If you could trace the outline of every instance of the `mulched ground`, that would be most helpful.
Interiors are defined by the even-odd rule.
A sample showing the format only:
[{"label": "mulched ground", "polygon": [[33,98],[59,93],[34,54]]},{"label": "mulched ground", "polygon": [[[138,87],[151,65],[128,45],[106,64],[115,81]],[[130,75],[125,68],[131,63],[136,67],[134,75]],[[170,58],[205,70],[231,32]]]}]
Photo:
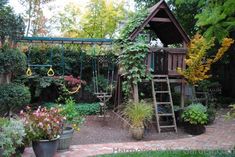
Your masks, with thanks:
[{"label": "mulched ground", "polygon": [[[109,113],[110,117],[106,118],[106,120],[96,115],[92,116],[88,116],[86,117],[86,121],[81,127],[80,132],[75,133],[73,138],[72,145],[96,144],[107,143],[128,142],[133,142],[136,140],[132,139],[131,135],[128,130],[129,129],[123,128],[122,124],[118,118],[111,112]],[[153,126],[145,132],[145,135],[143,141],[162,140],[166,140],[179,139],[183,138],[192,137],[192,136],[185,133],[182,129],[178,127],[178,133],[172,132],[164,132],[159,134],[154,126]]]}]

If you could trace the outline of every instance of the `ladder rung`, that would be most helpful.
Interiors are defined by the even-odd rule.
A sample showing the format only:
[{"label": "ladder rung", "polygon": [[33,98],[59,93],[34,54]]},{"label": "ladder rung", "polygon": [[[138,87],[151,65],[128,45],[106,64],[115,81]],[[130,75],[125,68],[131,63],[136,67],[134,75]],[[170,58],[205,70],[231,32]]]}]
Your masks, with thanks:
[{"label": "ladder rung", "polygon": [[164,113],[160,114],[157,115],[161,116],[173,116],[173,114],[171,113]]},{"label": "ladder rung", "polygon": [[167,79],[153,79],[154,82],[167,82]]},{"label": "ladder rung", "polygon": [[155,91],[155,93],[160,94],[169,93],[169,91]]},{"label": "ladder rung", "polygon": [[170,125],[166,126],[160,126],[160,128],[175,128],[177,126],[173,125]]},{"label": "ladder rung", "polygon": [[153,75],[153,79],[155,77],[168,77],[168,75]]},{"label": "ladder rung", "polygon": [[157,105],[170,105],[172,103],[170,102],[156,102]]}]

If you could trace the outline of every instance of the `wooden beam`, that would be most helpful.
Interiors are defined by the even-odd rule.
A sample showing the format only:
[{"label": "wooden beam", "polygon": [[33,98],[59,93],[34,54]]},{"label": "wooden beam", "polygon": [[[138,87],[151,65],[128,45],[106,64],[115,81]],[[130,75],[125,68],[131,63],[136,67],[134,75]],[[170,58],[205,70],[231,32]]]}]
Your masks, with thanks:
[{"label": "wooden beam", "polygon": [[172,22],[169,18],[165,18],[155,17],[151,19],[151,21],[156,22]]}]

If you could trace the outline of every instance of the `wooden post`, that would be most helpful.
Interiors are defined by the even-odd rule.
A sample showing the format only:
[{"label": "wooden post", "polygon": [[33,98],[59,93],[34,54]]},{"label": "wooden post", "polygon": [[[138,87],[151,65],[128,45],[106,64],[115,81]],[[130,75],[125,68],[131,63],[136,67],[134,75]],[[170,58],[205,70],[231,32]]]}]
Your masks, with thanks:
[{"label": "wooden post", "polygon": [[185,83],[184,79],[182,79],[181,86],[181,108],[183,108],[185,104]]},{"label": "wooden post", "polygon": [[[182,109],[185,105],[185,81],[182,77],[181,88],[181,107]],[[186,67],[184,58],[183,56],[182,67],[183,71]],[[187,44],[184,40],[183,44],[183,48],[187,48]]]},{"label": "wooden post", "polygon": [[135,103],[138,103],[139,101],[138,86],[138,84],[133,84],[133,99]]}]

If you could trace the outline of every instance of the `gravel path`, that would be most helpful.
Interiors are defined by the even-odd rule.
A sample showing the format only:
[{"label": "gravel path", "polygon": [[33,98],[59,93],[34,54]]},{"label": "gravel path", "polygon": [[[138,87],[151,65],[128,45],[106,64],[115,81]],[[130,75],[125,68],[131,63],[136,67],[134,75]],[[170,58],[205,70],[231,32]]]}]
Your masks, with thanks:
[{"label": "gravel path", "polygon": [[[128,131],[128,129],[124,129],[121,124],[120,121],[118,121],[117,117],[110,112],[109,115],[111,116],[104,121],[103,118],[101,118],[97,116],[87,116],[86,121],[81,128],[80,132],[75,133],[73,138],[72,145],[91,144],[108,143],[127,142],[131,142],[136,141],[131,138],[131,134]],[[191,137],[191,135],[189,135],[184,132],[179,127],[178,132],[179,133],[171,132],[166,132],[159,134],[157,132],[156,128],[153,126],[145,132],[145,135],[143,141],[158,140],[168,140],[184,138]]]}]

